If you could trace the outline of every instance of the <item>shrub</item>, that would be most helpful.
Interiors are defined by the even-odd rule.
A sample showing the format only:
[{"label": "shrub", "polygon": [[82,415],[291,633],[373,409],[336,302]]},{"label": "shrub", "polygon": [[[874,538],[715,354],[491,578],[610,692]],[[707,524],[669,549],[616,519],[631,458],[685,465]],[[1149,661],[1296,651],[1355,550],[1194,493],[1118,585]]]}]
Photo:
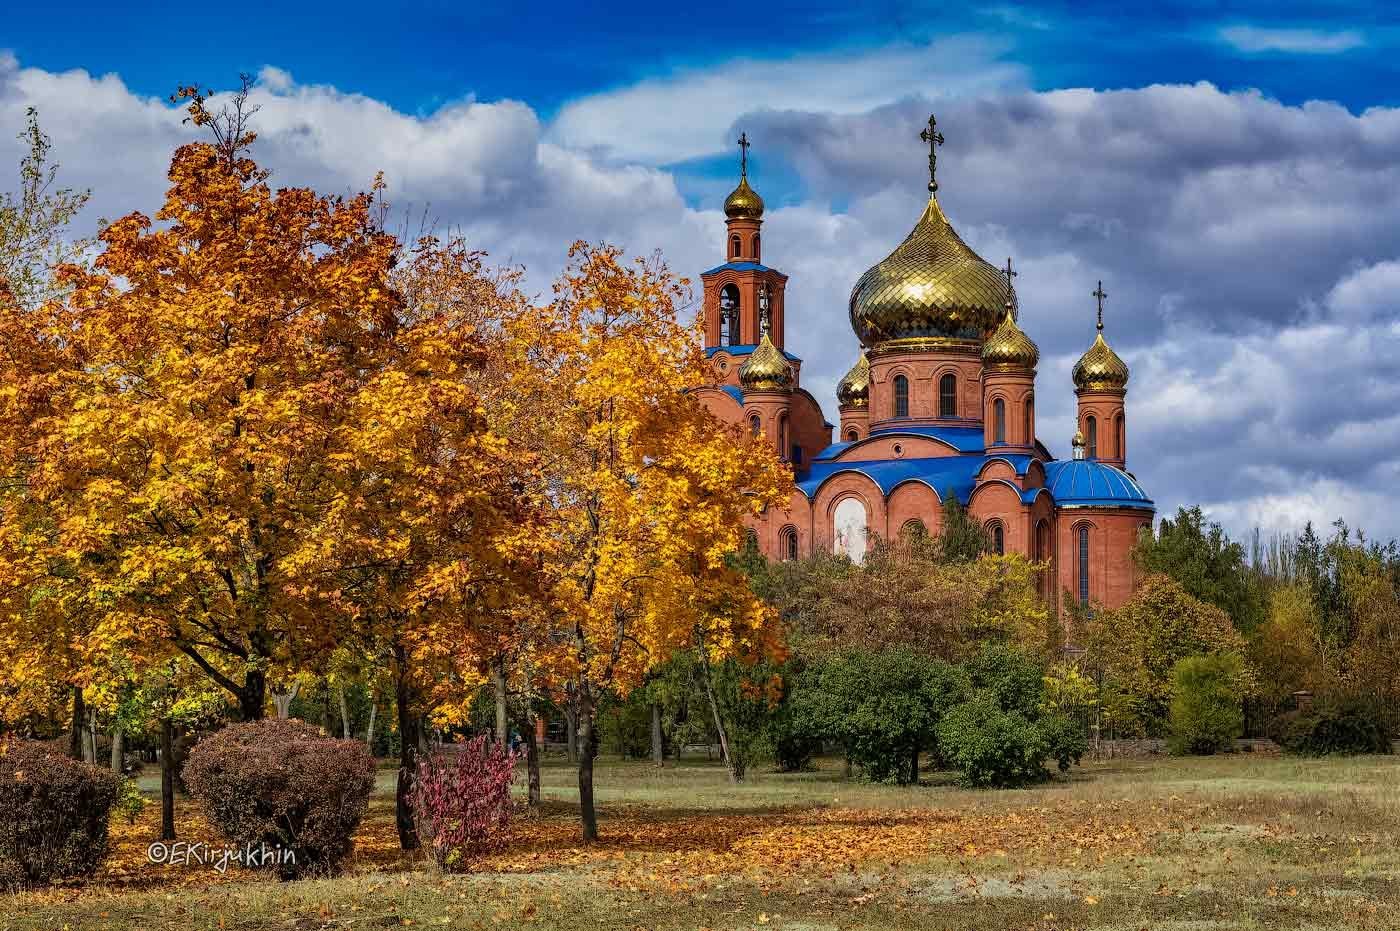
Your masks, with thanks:
[{"label": "shrub", "polygon": [[120,815],[128,825],[134,825],[145,809],[147,802],[140,790],[136,777],[121,777],[119,781],[114,807],[115,812]]},{"label": "shrub", "polygon": [[1168,747],[1173,754],[1210,754],[1227,749],[1243,731],[1244,720],[1242,706],[1244,672],[1241,657],[1232,653],[1220,653],[1212,655],[1188,657],[1176,662],[1172,672],[1173,689],[1169,712]]},{"label": "shrub", "polygon": [[1370,703],[1354,698],[1327,699],[1308,709],[1281,716],[1274,730],[1274,738],[1289,752],[1313,756],[1388,753],[1392,750],[1390,735],[1386,731],[1376,710]]},{"label": "shrub", "polygon": [[971,786],[1007,788],[1044,781],[1050,774],[1043,763],[1053,758],[1062,772],[1080,760],[1085,748],[1084,732],[1077,723],[1060,714],[1042,714],[1033,719],[1020,711],[1004,709],[990,690],[983,690],[947,713],[938,727],[939,747],[946,762],[962,772],[963,781]]},{"label": "shrub", "polygon": [[420,839],[439,866],[449,871],[466,871],[477,857],[499,844],[508,828],[512,812],[511,786],[515,762],[513,755],[482,734],[459,749],[443,751],[420,759],[412,790],[411,805]]},{"label": "shrub", "polygon": [[374,783],[374,763],[361,741],[328,738],[313,726],[295,720],[267,720],[231,725],[200,741],[191,751],[183,775],[192,795],[200,800],[210,820],[232,844],[245,851],[286,850],[286,855],[253,858],[249,865],[273,870],[283,880],[335,869],[351,849],[353,834],[364,814]]},{"label": "shrub", "polygon": [[107,851],[109,813],[118,790],[116,778],[106,770],[71,759],[46,746],[31,742],[0,741],[0,888],[14,889],[50,883],[54,880],[92,875]]}]

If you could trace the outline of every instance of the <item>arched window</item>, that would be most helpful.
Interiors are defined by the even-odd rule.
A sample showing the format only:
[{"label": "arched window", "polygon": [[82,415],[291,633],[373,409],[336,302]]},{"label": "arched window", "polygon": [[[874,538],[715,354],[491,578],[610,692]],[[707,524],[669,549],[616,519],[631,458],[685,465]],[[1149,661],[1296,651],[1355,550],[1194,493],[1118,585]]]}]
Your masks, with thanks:
[{"label": "arched window", "polygon": [[1049,522],[1043,518],[1036,524],[1034,558],[1035,562],[1047,565],[1041,571],[1039,580],[1042,597],[1049,599],[1053,594],[1053,577],[1048,564],[1051,558],[1051,533]]},{"label": "arched window", "polygon": [[751,256],[756,262],[760,254],[760,237],[758,233],[755,233],[752,238],[752,251]]},{"label": "arched window", "polygon": [[720,314],[720,346],[740,345],[741,341],[740,318],[740,296],[737,287],[731,283],[721,289],[719,300]]},{"label": "arched window", "polygon": [[761,420],[759,416],[755,414],[750,419],[751,432],[756,438],[761,432]]},{"label": "arched window", "polygon": [[1005,537],[1003,524],[999,521],[992,521],[988,526],[988,537],[992,552],[997,555],[1004,555],[1005,551]]},{"label": "arched window", "polygon": [[925,525],[921,519],[917,518],[911,518],[904,523],[901,527],[899,533],[901,539],[907,541],[915,541],[923,539],[927,537],[927,530]]},{"label": "arched window", "polygon": [[1115,456],[1119,459],[1126,459],[1125,442],[1124,419],[1123,415],[1120,411],[1115,418]]},{"label": "arched window", "polygon": [[1090,530],[1088,524],[1081,524],[1077,529],[1078,590],[1079,599],[1081,607],[1087,607],[1089,603],[1089,548]]},{"label": "arched window", "polygon": [[994,442],[999,443],[1006,443],[1006,419],[1005,402],[1001,397],[994,400],[993,410],[994,420]]},{"label": "arched window", "polygon": [[1097,458],[1098,453],[1097,448],[1097,422],[1095,416],[1091,415],[1086,418],[1087,452],[1086,454],[1088,458]]},{"label": "arched window", "polygon": [[909,417],[909,396],[908,379],[903,374],[894,376],[893,382],[894,402],[894,417]]},{"label": "arched window", "polygon": [[833,531],[834,549],[836,553],[846,555],[855,563],[862,563],[867,547],[867,519],[864,505],[858,498],[846,497],[838,503],[833,514]]},{"label": "arched window", "polygon": [[957,383],[956,376],[952,373],[946,373],[941,378],[939,384],[939,405],[940,417],[947,418],[957,417]]},{"label": "arched window", "polygon": [[782,530],[780,555],[782,559],[789,560],[794,560],[798,559],[798,539],[796,530],[792,526]]},{"label": "arched window", "polygon": [[741,246],[741,239],[739,235],[735,234],[730,239],[730,259],[736,259],[740,256]]},{"label": "arched window", "polygon": [[789,453],[788,432],[788,419],[785,413],[779,417],[778,426],[778,449],[781,456],[787,456]]},{"label": "arched window", "polygon": [[1024,443],[1028,446],[1034,446],[1035,441],[1034,430],[1034,395],[1029,395],[1025,401],[1024,412]]},{"label": "arched window", "polygon": [[758,549],[758,537],[756,531],[752,528],[746,529],[745,538],[745,544],[748,549]]},{"label": "arched window", "polygon": [[859,435],[857,429],[849,429],[846,435],[846,442],[855,442],[859,439]]}]

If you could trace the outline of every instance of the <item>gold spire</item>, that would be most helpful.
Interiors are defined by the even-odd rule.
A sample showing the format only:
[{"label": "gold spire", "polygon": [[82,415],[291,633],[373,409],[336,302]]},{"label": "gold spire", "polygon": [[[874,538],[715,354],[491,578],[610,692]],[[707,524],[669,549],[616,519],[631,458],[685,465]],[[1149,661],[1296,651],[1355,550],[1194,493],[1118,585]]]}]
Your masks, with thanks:
[{"label": "gold spire", "polygon": [[749,185],[747,179],[747,151],[751,144],[748,140],[746,133],[742,133],[737,142],[741,149],[741,178],[739,184],[727,197],[724,204],[724,211],[731,220],[740,218],[757,220],[761,218],[764,211],[764,201]]},{"label": "gold spire", "polygon": [[984,344],[982,351],[982,364],[993,371],[1034,371],[1039,359],[1038,347],[1020,328],[1014,318],[1009,300],[1001,325]]},{"label": "gold spire", "polygon": [[838,404],[842,407],[864,408],[868,406],[868,395],[870,375],[870,365],[867,355],[862,351],[858,360],[840,381],[836,389]]},{"label": "gold spire", "polygon": [[738,373],[741,384],[745,389],[756,390],[791,390],[795,375],[794,369],[783,353],[773,345],[766,328],[758,345],[754,351],[740,367]]},{"label": "gold spire", "polygon": [[1097,300],[1097,332],[1093,344],[1079,360],[1073,369],[1072,378],[1077,389],[1095,391],[1120,391],[1125,390],[1130,374],[1128,367],[1103,338],[1103,300],[1107,297],[1100,280],[1096,289],[1092,294]]}]

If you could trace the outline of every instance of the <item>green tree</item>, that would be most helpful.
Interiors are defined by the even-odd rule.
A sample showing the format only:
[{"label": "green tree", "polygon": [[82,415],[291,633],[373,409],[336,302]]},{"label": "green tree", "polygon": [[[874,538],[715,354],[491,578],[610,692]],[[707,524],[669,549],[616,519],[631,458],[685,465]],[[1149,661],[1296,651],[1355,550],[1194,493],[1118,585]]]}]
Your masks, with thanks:
[{"label": "green tree", "polygon": [[1236,653],[1223,653],[1214,655],[1188,657],[1178,661],[1172,671],[1173,692],[1170,706],[1168,748],[1175,754],[1212,754],[1227,749],[1243,731],[1244,720],[1242,702],[1247,679],[1243,662]]},{"label": "green tree", "polygon": [[1249,633],[1267,618],[1266,595],[1258,577],[1247,563],[1244,547],[1230,540],[1219,523],[1207,523],[1200,507],[1179,508],[1176,519],[1161,519],[1155,536],[1144,532],[1133,551],[1139,566],[1148,573],[1163,573],[1173,578],[1192,596],[1220,608],[1228,614],[1237,629]]}]

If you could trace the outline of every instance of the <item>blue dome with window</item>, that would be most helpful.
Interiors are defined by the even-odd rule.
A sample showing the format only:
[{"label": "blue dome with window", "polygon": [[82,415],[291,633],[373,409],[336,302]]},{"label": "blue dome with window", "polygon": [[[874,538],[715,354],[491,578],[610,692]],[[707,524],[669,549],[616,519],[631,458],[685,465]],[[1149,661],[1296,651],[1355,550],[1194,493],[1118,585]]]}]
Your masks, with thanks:
[{"label": "blue dome with window", "polygon": [[1058,506],[1099,507],[1120,507],[1153,510],[1154,504],[1134,478],[1125,471],[1092,459],[1058,460],[1045,463],[1046,487]]}]

